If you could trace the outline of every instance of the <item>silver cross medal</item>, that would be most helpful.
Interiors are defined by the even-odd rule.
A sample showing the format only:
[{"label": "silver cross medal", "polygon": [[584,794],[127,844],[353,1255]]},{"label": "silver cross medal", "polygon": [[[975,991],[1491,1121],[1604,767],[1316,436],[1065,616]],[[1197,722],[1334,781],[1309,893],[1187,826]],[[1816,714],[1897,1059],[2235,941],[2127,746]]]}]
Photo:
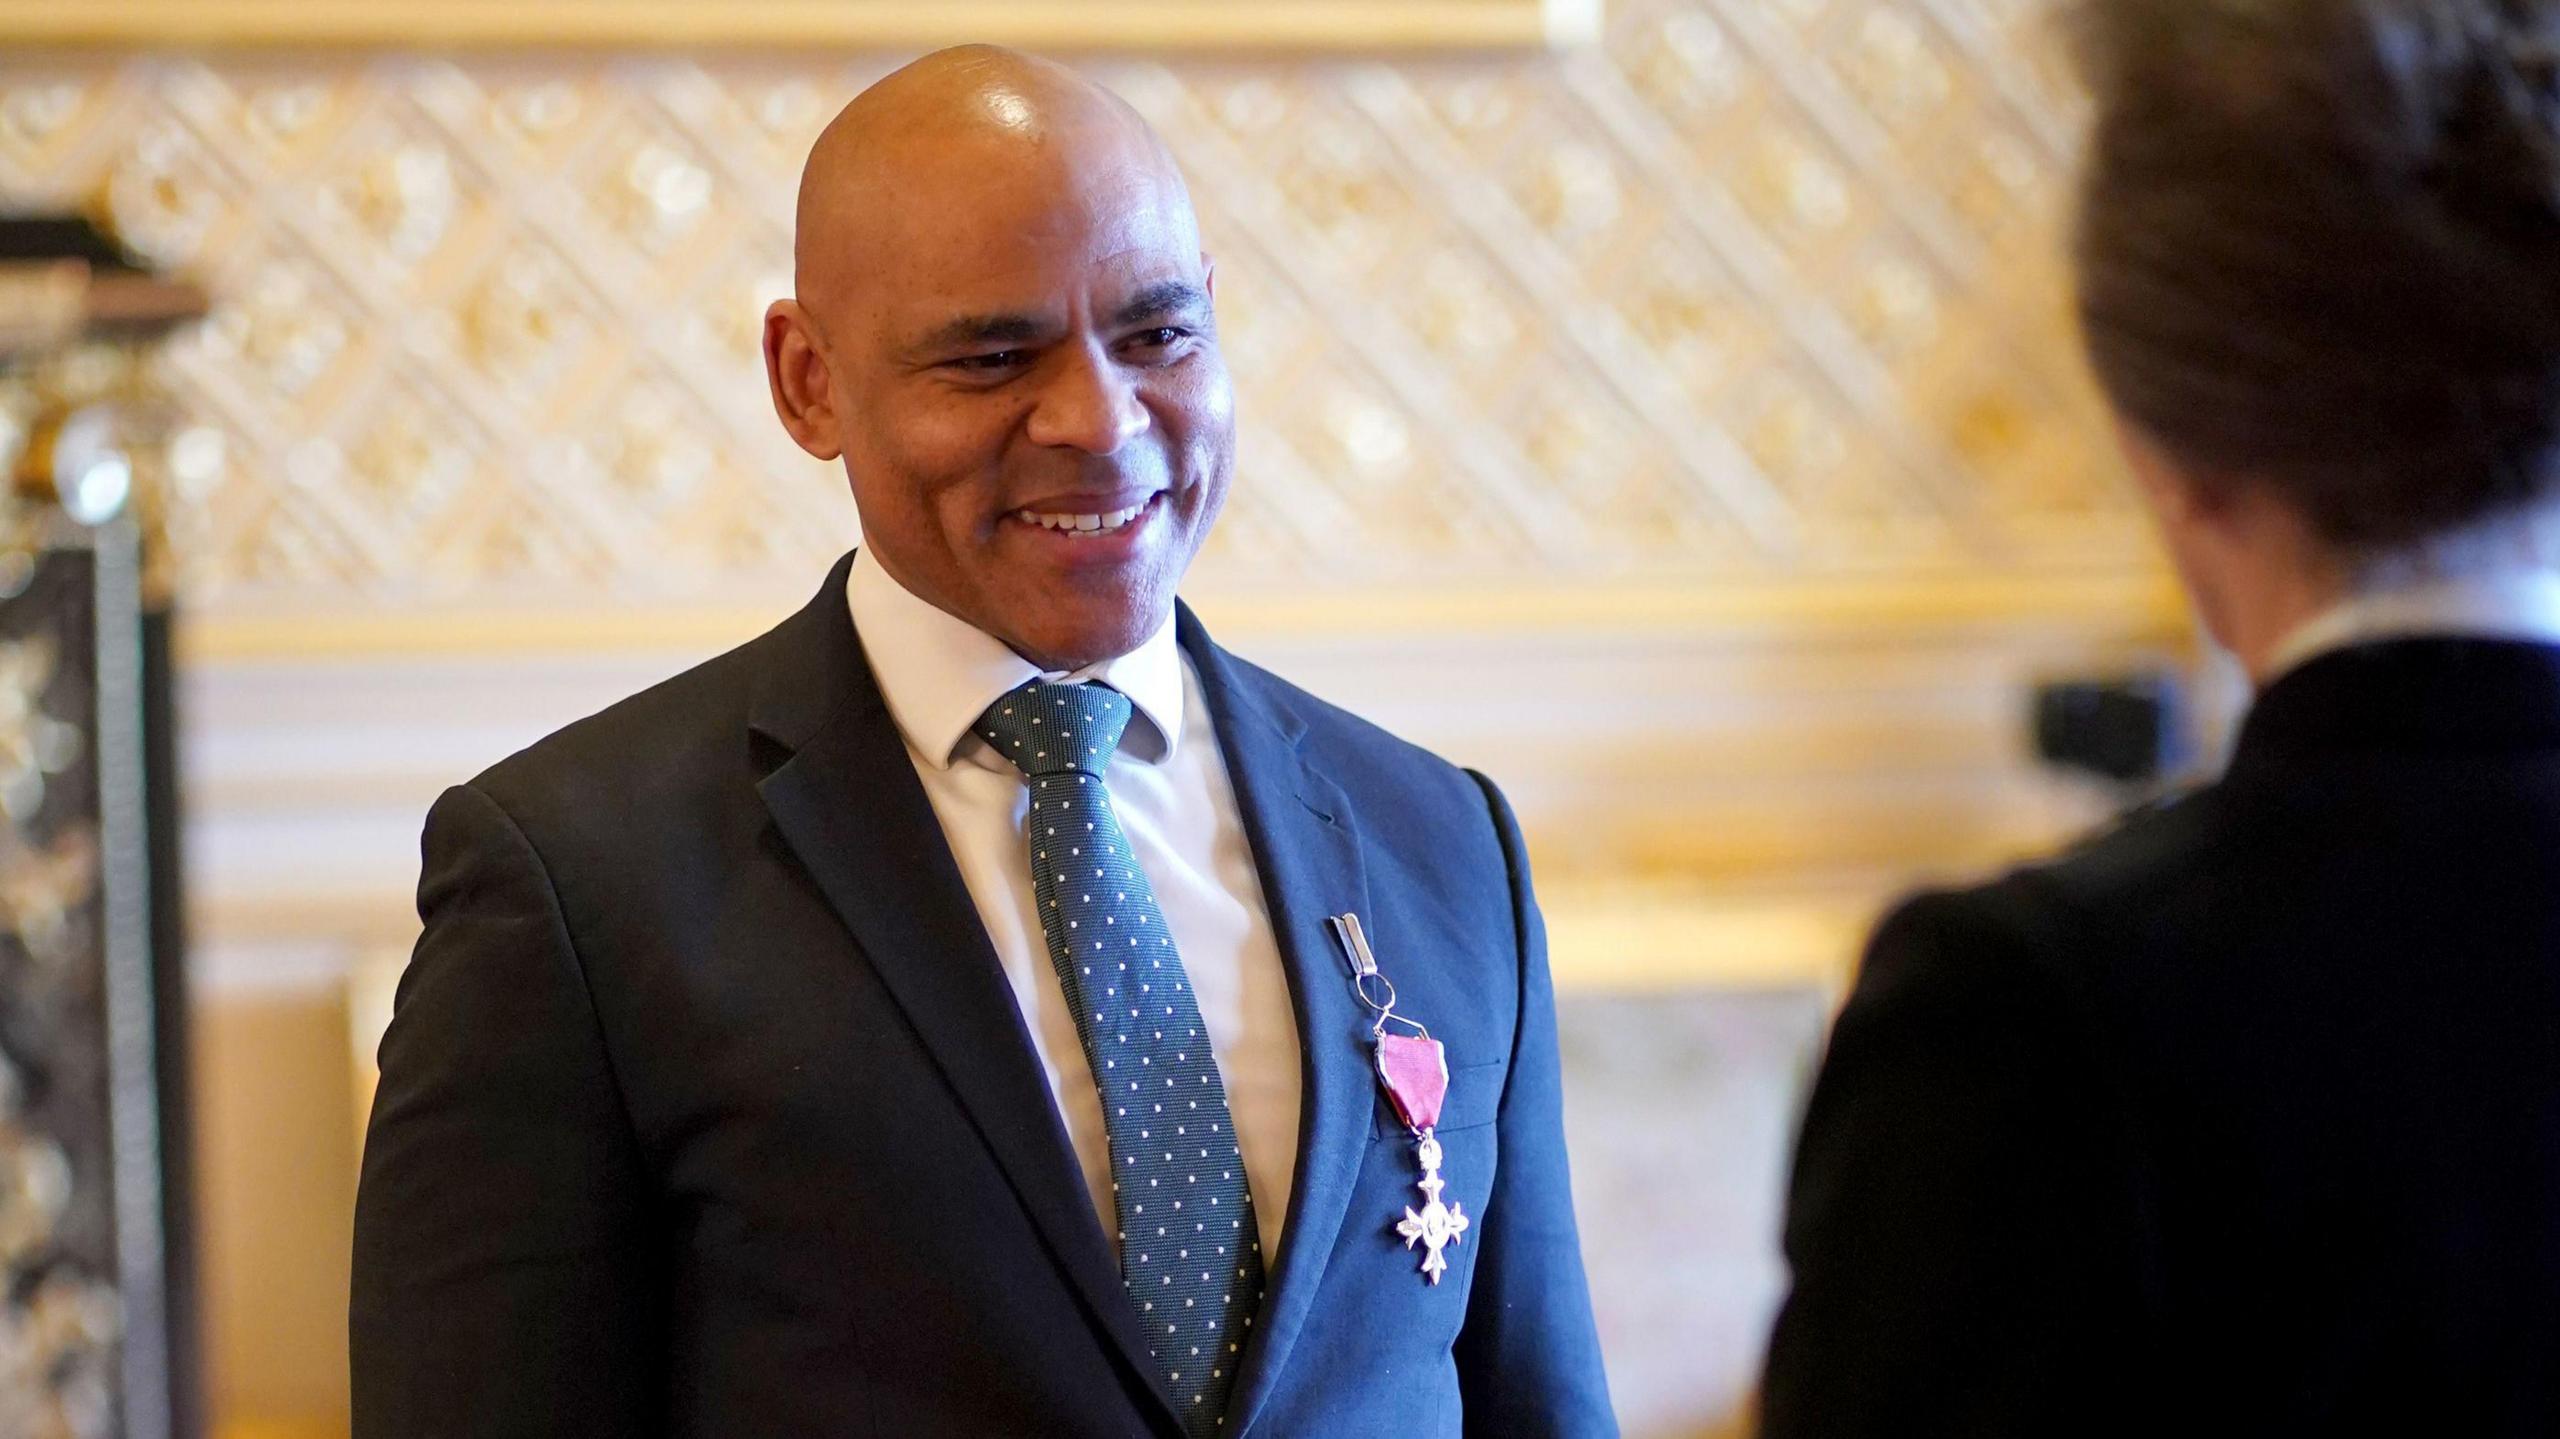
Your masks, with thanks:
[{"label": "silver cross medal", "polygon": [[[1417,1183],[1425,1198],[1419,1210],[1407,1205],[1395,1228],[1410,1252],[1418,1243],[1425,1251],[1419,1270],[1436,1286],[1449,1266],[1444,1251],[1458,1244],[1471,1225],[1461,1205],[1443,1203],[1445,1183],[1439,1172],[1444,1154],[1434,1132],[1446,1095],[1449,1077],[1443,1046],[1418,1023],[1395,1014],[1395,989],[1379,970],[1356,915],[1346,914],[1329,920],[1353,970],[1355,993],[1378,1015],[1372,1031],[1377,1074],[1398,1115],[1415,1139],[1422,1176]],[[1389,1023],[1407,1026],[1413,1034],[1387,1033]]]},{"label": "silver cross medal", "polygon": [[1456,1245],[1471,1225],[1460,1205],[1444,1205],[1440,1194],[1445,1185],[1438,1172],[1442,1151],[1429,1126],[1417,1130],[1418,1157],[1424,1169],[1419,1185],[1427,1200],[1419,1212],[1408,1205],[1395,1229],[1405,1240],[1409,1252],[1418,1242],[1427,1250],[1420,1269],[1435,1286],[1448,1266],[1443,1249]]}]

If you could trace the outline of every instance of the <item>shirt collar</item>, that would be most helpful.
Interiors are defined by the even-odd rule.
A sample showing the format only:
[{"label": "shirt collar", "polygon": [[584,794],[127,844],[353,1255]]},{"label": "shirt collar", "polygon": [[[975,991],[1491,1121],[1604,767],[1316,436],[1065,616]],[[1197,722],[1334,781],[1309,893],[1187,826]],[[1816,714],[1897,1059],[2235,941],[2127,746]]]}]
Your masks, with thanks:
[{"label": "shirt collar", "polygon": [[864,551],[858,551],[845,584],[853,626],[893,719],[911,749],[935,769],[945,769],[980,741],[973,731],[978,720],[999,697],[1037,678],[1058,682],[1101,682],[1129,697],[1136,718],[1121,739],[1121,754],[1148,764],[1169,761],[1181,738],[1184,686],[1179,649],[1170,618],[1134,650],[1071,672],[1044,672],[992,636],[912,594]]},{"label": "shirt collar", "polygon": [[2435,635],[2531,640],[2560,645],[2560,570],[2522,566],[2372,590],[2352,596],[2302,625],[2277,646],[2266,672],[2270,679],[2321,654],[2374,640]]}]

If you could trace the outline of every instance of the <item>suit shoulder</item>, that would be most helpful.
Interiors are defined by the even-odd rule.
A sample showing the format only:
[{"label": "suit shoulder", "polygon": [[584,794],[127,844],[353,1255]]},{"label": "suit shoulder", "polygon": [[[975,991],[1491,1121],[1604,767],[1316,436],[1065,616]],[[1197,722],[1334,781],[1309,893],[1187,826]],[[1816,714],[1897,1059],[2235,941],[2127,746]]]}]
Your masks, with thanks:
[{"label": "suit shoulder", "polygon": [[1309,744],[1319,749],[1331,763],[1362,767],[1382,778],[1407,777],[1473,790],[1475,784],[1462,769],[1431,751],[1405,739],[1347,709],[1323,699],[1260,666],[1227,652],[1224,658],[1244,679],[1299,716],[1307,726]]},{"label": "suit shoulder", "polygon": [[1903,901],[1879,924],[1869,961],[1928,953],[1958,956],[1984,973],[2028,968],[2084,975],[2169,897],[2182,892],[2213,864],[2223,800],[2208,787],[2131,810],[2051,858],[2028,863],[1979,884],[1925,891]]},{"label": "suit shoulder", "polygon": [[2041,894],[2051,903],[2091,914],[2117,914],[2143,906],[2163,892],[2179,887],[2211,862],[2227,817],[2228,797],[2216,783],[2179,791],[2131,809],[2093,830],[2048,860],[2020,868],[2009,877],[2010,886],[2023,894]]},{"label": "suit shoulder", "polygon": [[485,769],[468,782],[523,823],[563,809],[623,808],[710,772],[727,773],[732,766],[705,763],[726,755],[745,760],[747,710],[756,656],[769,635],[727,651],[564,726]]}]

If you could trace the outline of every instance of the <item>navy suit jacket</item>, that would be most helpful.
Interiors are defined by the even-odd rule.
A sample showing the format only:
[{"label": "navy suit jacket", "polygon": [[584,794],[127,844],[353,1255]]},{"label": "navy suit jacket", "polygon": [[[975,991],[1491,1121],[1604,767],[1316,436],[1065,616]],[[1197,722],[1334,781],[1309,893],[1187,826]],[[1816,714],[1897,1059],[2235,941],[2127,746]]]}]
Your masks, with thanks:
[{"label": "navy suit jacket", "polygon": [[[351,1328],[356,1439],[530,1436],[1179,1436],[1017,1007],[846,616],[842,562],[804,611],[754,642],[555,734],[440,798],[425,826],[420,938],[385,1038],[357,1208]],[[1549,972],[1517,828],[1494,787],[1224,654],[1185,611],[1178,631],[1210,706],[1285,962],[1305,1054],[1302,1130],[1287,1224],[1229,1413],[1237,1436],[1605,1435],[1614,1432],[1570,1205]],[[1453,1072],[1440,1135],[1449,1196],[1476,1220],[1435,1288],[1393,1232],[1419,1173],[1369,1068],[1368,1026],[1324,920],[1358,912],[1409,1012],[1445,1041]]]}]

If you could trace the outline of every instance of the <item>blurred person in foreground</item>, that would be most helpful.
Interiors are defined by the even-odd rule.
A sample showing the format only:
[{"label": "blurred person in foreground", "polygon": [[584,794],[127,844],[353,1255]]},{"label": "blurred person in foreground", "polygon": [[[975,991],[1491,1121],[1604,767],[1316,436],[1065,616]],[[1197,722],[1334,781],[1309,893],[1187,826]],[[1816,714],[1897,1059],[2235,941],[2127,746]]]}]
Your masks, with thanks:
[{"label": "blurred person in foreground", "polygon": [[[1059,66],[977,46],[928,56],[859,96],[816,142],[799,193],[795,295],[768,311],[764,350],[779,420],[809,454],[844,463],[865,536],[800,614],[742,648],[566,729],[443,795],[425,826],[421,937],[384,1039],[357,1217],[352,1332],[357,1439],[514,1436],[1592,1436],[1614,1434],[1569,1201],[1551,985],[1518,832],[1496,788],[1228,656],[1174,597],[1231,481],[1232,407],[1194,215],[1169,153],[1129,107]],[[1358,915],[1402,1015],[1431,1027],[1450,1067],[1395,1071],[1433,1093],[1427,1139],[1390,1111],[1335,915]]]},{"label": "blurred person in foreground", "polygon": [[1777,1323],[1763,1398],[1765,1436],[2560,1435],[2560,449],[2560,0],[2095,0],[2074,16],[2096,115],[2078,220],[2078,292],[2088,349],[2168,551],[2210,630],[2259,690],[2221,782],[2059,858],[1978,888],[1915,897],[1882,923],[1829,1048],[1801,1137],[1785,1240],[1795,1286]]}]

